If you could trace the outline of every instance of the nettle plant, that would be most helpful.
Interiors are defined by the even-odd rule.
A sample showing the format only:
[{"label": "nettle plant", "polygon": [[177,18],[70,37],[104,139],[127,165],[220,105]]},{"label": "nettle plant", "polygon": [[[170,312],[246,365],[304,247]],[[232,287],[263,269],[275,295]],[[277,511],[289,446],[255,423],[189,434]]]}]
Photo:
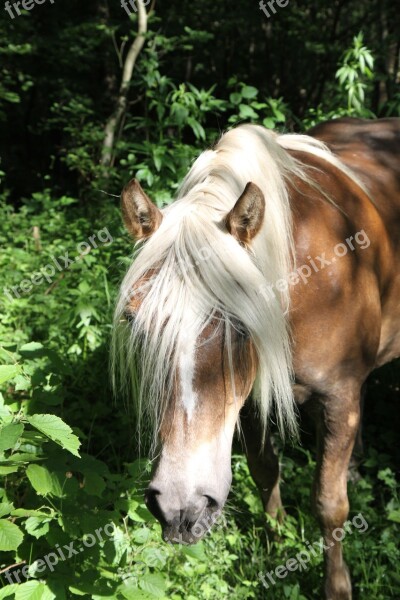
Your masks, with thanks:
[{"label": "nettle plant", "polygon": [[[5,391],[0,396],[0,529],[1,581],[0,598],[59,600],[72,596],[127,598],[135,597],[152,598],[164,596],[166,582],[159,572],[167,560],[168,548],[161,548],[151,524],[153,520],[144,505],[138,486],[144,486],[147,470],[147,461],[138,461],[126,465],[124,475],[113,475],[105,463],[80,450],[81,444],[78,435],[85,442],[86,436],[76,428],[72,430],[55,412],[62,412],[64,396],[61,379],[71,373],[71,367],[56,354],[39,343],[28,343],[13,351],[1,346],[0,383]],[[128,528],[128,523],[135,524],[135,529]]]},{"label": "nettle plant", "polygon": [[[75,595],[89,597],[108,595],[122,600],[132,593],[148,598],[161,597],[167,581],[160,575],[163,553],[157,550],[160,545],[158,528],[144,506],[142,490],[145,486],[148,461],[123,462],[114,445],[101,461],[96,456],[107,443],[105,431],[112,416],[115,422],[114,429],[118,436],[123,421],[118,416],[118,408],[107,403],[107,374],[100,351],[107,337],[111,301],[107,280],[113,253],[120,254],[122,241],[116,235],[115,243],[92,251],[80,261],[55,277],[53,283],[45,282],[27,294],[11,300],[5,295],[1,296],[0,393],[0,599],[33,600],[65,599]],[[56,199],[47,193],[37,194],[17,211],[5,204],[0,206],[0,240],[4,250],[1,256],[2,283],[8,288],[44,266],[54,256],[70,251],[93,230],[93,223],[112,223],[114,208],[97,207],[97,219],[80,216],[71,199]],[[31,231],[34,225],[40,229],[41,238],[37,248]],[[79,555],[69,550],[72,542],[82,550]],[[94,353],[98,355],[95,369],[92,364]],[[102,528],[103,534],[100,539],[95,533]],[[66,423],[79,423],[81,429]],[[126,414],[123,427],[128,430]]]},{"label": "nettle plant", "polygon": [[[75,597],[80,598],[124,600],[149,600],[168,597],[174,600],[197,600],[199,590],[203,599],[216,600],[229,594],[232,589],[225,580],[225,574],[239,558],[233,549],[237,547],[240,535],[233,522],[227,536],[225,524],[207,544],[200,542],[196,547],[174,546],[161,542],[160,528],[144,505],[143,492],[148,483],[150,464],[145,458],[125,463],[121,472],[113,472],[105,462],[82,450],[88,445],[87,436],[78,428],[71,428],[56,414],[66,411],[63,378],[71,376],[72,366],[42,344],[34,342],[16,348],[0,346],[0,384],[4,391],[0,396],[0,583],[0,600],[64,600]],[[237,599],[256,597],[252,591],[258,583],[239,577],[243,593],[238,592]]]}]

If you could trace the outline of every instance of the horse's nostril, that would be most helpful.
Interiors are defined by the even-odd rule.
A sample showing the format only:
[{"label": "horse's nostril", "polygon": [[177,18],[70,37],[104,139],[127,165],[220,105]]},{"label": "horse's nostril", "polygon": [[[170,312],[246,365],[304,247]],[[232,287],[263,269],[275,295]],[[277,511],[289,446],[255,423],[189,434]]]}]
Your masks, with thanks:
[{"label": "horse's nostril", "polygon": [[146,489],[145,494],[145,500],[146,502],[151,498],[160,494],[161,493],[160,490],[157,489],[152,487],[150,487]]},{"label": "horse's nostril", "polygon": [[184,519],[181,524],[181,528],[187,530],[185,531],[190,532],[192,527],[194,523],[193,521],[186,519]]},{"label": "horse's nostril", "polygon": [[206,494],[204,495],[207,501],[207,508],[211,509],[212,510],[217,510],[219,507],[219,503],[212,497]]},{"label": "horse's nostril", "polygon": [[158,497],[161,493],[158,489],[154,488],[148,488],[145,493],[145,502],[150,512],[161,522],[165,522],[165,518],[163,514],[158,501]]}]

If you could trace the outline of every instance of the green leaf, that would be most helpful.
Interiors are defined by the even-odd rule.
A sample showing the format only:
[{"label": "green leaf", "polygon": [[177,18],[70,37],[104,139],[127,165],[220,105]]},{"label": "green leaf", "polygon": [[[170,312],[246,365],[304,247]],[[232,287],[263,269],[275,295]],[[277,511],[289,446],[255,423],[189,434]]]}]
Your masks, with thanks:
[{"label": "green leaf", "polygon": [[160,598],[164,596],[165,591],[165,587],[166,587],[164,578],[159,574],[147,574],[141,578],[139,585],[142,589],[150,594],[155,597]]},{"label": "green leaf", "polygon": [[82,596],[86,595],[86,592],[81,590],[74,586],[69,586],[69,591],[73,594],[78,596]]},{"label": "green leaf", "polygon": [[251,99],[255,98],[258,94],[258,89],[252,86],[243,86],[242,90],[241,88],[241,93],[243,97],[247,99]]},{"label": "green leaf", "polygon": [[50,588],[47,584],[43,583],[43,589],[42,593],[41,600],[55,600],[53,599],[61,600],[57,596]]},{"label": "green leaf", "polygon": [[2,517],[10,514],[14,507],[12,503],[7,503],[9,502],[3,503],[0,503],[0,517]]},{"label": "green leaf", "polygon": [[183,554],[197,560],[201,561],[205,561],[207,560],[204,548],[204,546],[203,542],[200,542],[192,546],[183,546],[181,550]]},{"label": "green leaf", "polygon": [[229,99],[232,104],[236,105],[240,104],[241,100],[242,100],[242,96],[240,93],[234,92],[230,94]]},{"label": "green leaf", "polygon": [[101,497],[102,493],[105,489],[106,485],[103,478],[97,474],[93,472],[84,472],[84,480],[83,491],[90,495],[93,495]]},{"label": "green leaf", "polygon": [[[34,462],[42,460],[42,458],[35,454],[24,452],[15,452],[5,461],[0,461],[0,465],[11,466],[15,466],[13,465],[19,466],[19,463],[27,463]],[[25,433],[23,438],[25,442]]]},{"label": "green leaf", "polygon": [[5,466],[0,466],[0,475],[7,475],[18,471],[18,466],[9,466],[11,467]]},{"label": "green leaf", "polygon": [[275,107],[273,107],[274,116],[277,121],[281,122],[285,122],[286,118],[284,113],[282,111]]},{"label": "green leaf", "polygon": [[19,423],[12,424],[6,425],[0,429],[0,451],[4,451],[13,448],[17,442],[21,435],[24,429],[23,424]]},{"label": "green leaf", "polygon": [[11,515],[13,516],[20,517],[37,517],[50,518],[54,517],[55,513],[54,509],[49,508],[47,512],[42,511],[44,510],[26,509],[16,509],[11,511]]},{"label": "green leaf", "polygon": [[[152,546],[147,546],[141,550],[140,555],[141,562],[149,567],[154,568],[158,571],[162,570],[166,563],[168,558],[168,553],[166,549],[159,548],[155,548]],[[206,560],[206,556],[204,554],[202,559]]]},{"label": "green leaf", "polygon": [[19,527],[13,523],[5,519],[0,519],[0,551],[11,551],[16,550],[23,540],[23,534]]},{"label": "green leaf", "polygon": [[201,124],[195,119],[191,117],[190,116],[187,120],[188,125],[192,128],[193,133],[194,133],[196,138],[199,139],[205,140],[206,136],[205,131]]},{"label": "green leaf", "polygon": [[249,106],[242,104],[241,104],[239,108],[240,110],[239,114],[240,118],[247,119],[247,118],[252,119],[257,119],[258,117],[257,113]]},{"label": "green leaf", "polygon": [[142,527],[144,528],[134,530],[132,534],[132,539],[138,544],[145,544],[149,539],[151,535],[151,532],[149,528],[145,527]]},{"label": "green leaf", "polygon": [[6,405],[4,403],[4,398],[2,394],[0,392],[0,419],[4,420],[6,418],[11,414],[11,412],[10,408]]},{"label": "green leaf", "polygon": [[390,512],[389,512],[388,516],[388,520],[392,521],[396,523],[400,523],[400,509],[397,509]]},{"label": "green leaf", "polygon": [[371,69],[373,68],[374,60],[372,55],[368,52],[366,52],[364,56],[365,60],[367,64],[370,68]]},{"label": "green leaf", "polygon": [[137,588],[129,587],[123,587],[119,588],[120,592],[126,600],[148,600],[154,596],[148,594],[148,593],[141,590]]},{"label": "green leaf", "polygon": [[55,595],[46,584],[35,580],[31,580],[33,581],[28,581],[18,586],[18,589],[15,595],[15,600],[53,600],[57,597]]},{"label": "green leaf", "polygon": [[86,570],[79,581],[76,581],[74,585],[69,586],[69,591],[73,594],[80,596],[85,595],[90,595],[91,598],[98,597],[104,598],[104,600],[108,598],[115,598],[114,589],[115,591],[115,584],[108,579],[100,577],[98,571],[92,570]]},{"label": "green leaf", "polygon": [[18,587],[18,584],[12,584],[4,587],[0,589],[0,600],[3,600],[10,597],[11,595],[15,593]]},{"label": "green leaf", "polygon": [[19,351],[21,355],[27,358],[37,358],[42,356],[47,353],[42,344],[37,342],[30,342],[20,347]]},{"label": "green leaf", "polygon": [[36,516],[32,516],[27,519],[24,524],[26,531],[31,535],[38,539],[49,532],[49,518],[44,519]]},{"label": "green leaf", "polygon": [[24,375],[20,374],[16,376],[15,381],[15,390],[18,391],[25,391],[29,390],[31,386],[31,382],[30,378],[29,378]]},{"label": "green leaf", "polygon": [[48,469],[42,466],[34,464],[30,464],[26,470],[27,476],[31,484],[37,493],[41,495],[45,495],[50,494],[53,490],[53,484],[52,477]]},{"label": "green leaf", "polygon": [[14,364],[16,365],[0,365],[0,384],[1,384],[13,378],[20,373],[20,369],[19,365]]},{"label": "green leaf", "polygon": [[72,433],[72,429],[57,416],[49,414],[36,414],[26,418],[29,423],[56,443],[76,456],[80,456],[78,451],[80,444],[79,438]]},{"label": "green leaf", "polygon": [[269,129],[273,129],[275,126],[276,122],[272,117],[268,117],[264,119],[263,122],[264,127],[268,128]]}]

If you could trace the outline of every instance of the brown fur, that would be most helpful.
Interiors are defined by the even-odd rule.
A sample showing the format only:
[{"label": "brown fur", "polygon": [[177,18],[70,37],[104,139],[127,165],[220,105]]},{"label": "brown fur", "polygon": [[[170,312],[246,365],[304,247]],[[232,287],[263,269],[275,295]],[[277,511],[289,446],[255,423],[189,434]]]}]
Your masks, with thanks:
[{"label": "brown fur", "polygon": [[[342,544],[332,539],[333,529],[343,526],[349,511],[347,492],[347,470],[360,425],[360,397],[363,384],[372,370],[400,355],[400,119],[373,122],[345,119],[317,126],[309,133],[327,142],[343,161],[357,173],[370,190],[374,203],[348,178],[315,158],[306,161],[320,170],[317,180],[322,189],[329,192],[344,213],[318,198],[314,191],[295,181],[291,194],[298,265],[307,264],[307,256],[315,257],[332,248],[363,228],[372,244],[365,250],[357,248],[325,269],[313,274],[305,285],[301,283],[293,288],[290,321],[293,334],[296,398],[309,409],[315,419],[318,439],[317,466],[313,496],[313,505],[327,546],[332,541],[334,546],[325,553],[325,597],[329,600],[349,600],[351,596],[351,583],[342,553]],[[262,456],[258,459],[253,427],[246,426],[249,451],[249,465],[262,494],[266,510],[273,516],[282,510],[278,484],[278,470],[271,446],[267,446]]]}]

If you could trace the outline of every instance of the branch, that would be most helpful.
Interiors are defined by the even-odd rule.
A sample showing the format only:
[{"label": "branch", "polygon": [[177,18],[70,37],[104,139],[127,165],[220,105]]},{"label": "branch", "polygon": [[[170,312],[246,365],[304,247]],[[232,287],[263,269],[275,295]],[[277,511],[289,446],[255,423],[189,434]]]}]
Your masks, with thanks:
[{"label": "branch", "polygon": [[24,565],[26,564],[26,560],[23,560],[23,561],[7,566],[7,567],[0,570],[0,574],[2,574],[13,568],[17,567],[18,566]]},{"label": "branch", "polygon": [[35,248],[35,249],[37,252],[41,252],[42,248],[41,241],[40,228],[37,226],[33,226],[33,230],[32,230]]},{"label": "branch", "polygon": [[145,43],[145,35],[147,32],[147,25],[148,17],[142,0],[137,0],[138,12],[138,33],[129,50],[123,66],[122,79],[115,109],[113,113],[108,120],[105,129],[105,135],[103,145],[101,164],[105,166],[111,165],[113,160],[113,151],[116,131],[125,113],[127,106],[127,98],[130,84],[137,59]]}]

